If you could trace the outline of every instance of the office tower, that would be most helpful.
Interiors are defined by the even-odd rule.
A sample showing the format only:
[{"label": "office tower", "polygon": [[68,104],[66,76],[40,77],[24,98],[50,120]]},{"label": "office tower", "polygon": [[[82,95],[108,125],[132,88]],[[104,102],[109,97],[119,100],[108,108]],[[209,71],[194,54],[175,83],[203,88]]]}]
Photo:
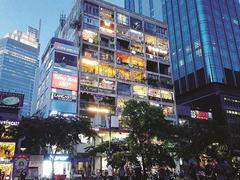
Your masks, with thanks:
[{"label": "office tower", "polygon": [[39,74],[39,80],[37,100],[36,109],[36,114],[37,114],[45,118],[52,115],[62,114],[63,115],[77,115],[77,102],[78,80],[78,71],[77,66],[78,52],[78,48],[74,46],[73,42],[57,38],[52,38],[47,46],[46,50],[43,55],[40,65]]},{"label": "office tower", "polygon": [[168,24],[170,48],[173,75],[177,104],[189,106],[193,110],[203,111],[207,117],[207,112],[211,112],[214,120],[218,121],[220,125],[226,125],[228,131],[231,136],[232,148],[239,148],[240,116],[240,99],[239,95],[240,79],[240,31],[239,27],[240,21],[240,5],[238,0],[193,0],[189,1],[185,0],[163,0],[164,12],[164,18]]},{"label": "office tower", "polygon": [[[162,108],[167,120],[176,124],[175,106],[170,64],[168,56],[168,50],[167,27],[162,23],[154,19],[131,12],[107,2],[94,0],[78,0],[64,24],[59,27],[56,33],[56,36],[73,41],[79,47],[78,70],[79,74],[78,83],[77,114],[82,116],[87,115],[91,117],[92,125],[97,132],[100,138],[96,139],[95,145],[100,142],[109,140],[108,132],[109,124],[109,118],[111,119],[112,135],[112,139],[123,138],[129,134],[120,120],[121,113],[124,106],[124,102],[133,99],[140,101],[146,101],[151,104]],[[96,168],[105,165],[102,157],[95,157]],[[84,149],[79,147],[76,151],[81,155]],[[105,114],[105,109],[111,109],[112,114]],[[92,112],[92,110],[98,110],[98,112]]]},{"label": "office tower", "polygon": [[129,10],[130,11],[138,13],[142,15],[144,15],[161,21],[163,20],[162,11],[162,1],[160,0],[124,0],[124,8]]},{"label": "office tower", "polygon": [[31,27],[29,27],[27,32],[13,31],[15,32],[7,33],[4,38],[0,39],[0,90],[10,92],[15,92],[19,93],[24,94],[24,101],[22,110],[21,114],[25,116],[30,115],[33,96],[34,83],[35,79],[35,73],[39,63],[38,57],[39,53],[39,47],[38,30]]}]

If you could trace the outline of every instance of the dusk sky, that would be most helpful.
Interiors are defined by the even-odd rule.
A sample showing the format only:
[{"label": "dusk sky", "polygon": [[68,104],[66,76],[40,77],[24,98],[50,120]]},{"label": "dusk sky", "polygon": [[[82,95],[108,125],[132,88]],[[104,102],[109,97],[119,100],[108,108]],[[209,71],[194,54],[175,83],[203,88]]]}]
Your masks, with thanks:
[{"label": "dusk sky", "polygon": [[[2,38],[7,32],[11,32],[15,30],[26,31],[29,25],[33,27],[38,28],[40,18],[42,21],[40,40],[41,46],[41,51],[40,56],[45,48],[49,40],[53,35],[59,23],[59,19],[61,12],[68,14],[70,10],[74,3],[74,0],[0,0],[0,38]],[[106,0],[109,2],[116,3],[123,6],[123,0]]]}]

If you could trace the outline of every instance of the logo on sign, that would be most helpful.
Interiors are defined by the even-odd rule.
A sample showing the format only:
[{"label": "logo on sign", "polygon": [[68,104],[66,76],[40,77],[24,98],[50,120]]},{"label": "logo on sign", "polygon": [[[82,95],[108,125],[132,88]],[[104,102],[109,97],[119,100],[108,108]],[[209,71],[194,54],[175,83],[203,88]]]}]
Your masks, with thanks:
[{"label": "logo on sign", "polygon": [[77,97],[73,95],[67,95],[63,94],[53,93],[52,95],[52,99],[60,100],[65,101],[76,101]]}]

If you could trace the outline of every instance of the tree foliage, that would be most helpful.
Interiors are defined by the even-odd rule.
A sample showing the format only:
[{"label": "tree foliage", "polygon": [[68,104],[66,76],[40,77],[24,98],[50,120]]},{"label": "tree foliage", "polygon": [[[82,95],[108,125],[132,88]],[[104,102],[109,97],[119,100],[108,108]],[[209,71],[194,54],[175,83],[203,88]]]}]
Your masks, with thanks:
[{"label": "tree foliage", "polygon": [[23,143],[30,152],[36,150],[39,146],[43,149],[47,147],[50,148],[52,155],[63,150],[71,150],[72,146],[75,144],[81,143],[80,134],[81,134],[87,137],[91,137],[95,136],[95,132],[91,129],[91,125],[89,119],[85,118],[73,117],[53,116],[55,117],[49,117],[45,119],[38,117],[27,117],[22,120],[19,125],[14,132],[14,136],[18,138],[22,138],[24,139]]},{"label": "tree foliage", "polygon": [[[172,137],[171,133],[172,125],[164,119],[163,113],[160,107],[152,106],[146,102],[142,101],[139,102],[134,100],[131,100],[125,103],[126,106],[122,114],[123,121],[130,130],[129,137],[128,136],[129,142],[130,153],[131,152],[142,158],[142,162],[144,174],[146,174],[146,169],[150,169],[154,165],[161,165],[163,164],[162,160],[168,157],[172,159],[168,152],[166,152],[160,142],[164,141],[168,138]],[[157,142],[155,141],[157,137]],[[170,161],[165,161],[168,162]]]}]

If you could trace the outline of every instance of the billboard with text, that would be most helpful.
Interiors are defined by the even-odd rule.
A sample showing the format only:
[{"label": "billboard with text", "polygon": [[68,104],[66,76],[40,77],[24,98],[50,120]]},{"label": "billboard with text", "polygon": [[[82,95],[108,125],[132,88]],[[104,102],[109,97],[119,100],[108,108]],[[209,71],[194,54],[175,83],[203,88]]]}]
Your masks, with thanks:
[{"label": "billboard with text", "polygon": [[52,80],[52,87],[55,88],[63,89],[68,90],[77,91],[78,87],[78,76],[74,75],[70,75],[58,73],[59,72],[54,71],[53,73]]}]

